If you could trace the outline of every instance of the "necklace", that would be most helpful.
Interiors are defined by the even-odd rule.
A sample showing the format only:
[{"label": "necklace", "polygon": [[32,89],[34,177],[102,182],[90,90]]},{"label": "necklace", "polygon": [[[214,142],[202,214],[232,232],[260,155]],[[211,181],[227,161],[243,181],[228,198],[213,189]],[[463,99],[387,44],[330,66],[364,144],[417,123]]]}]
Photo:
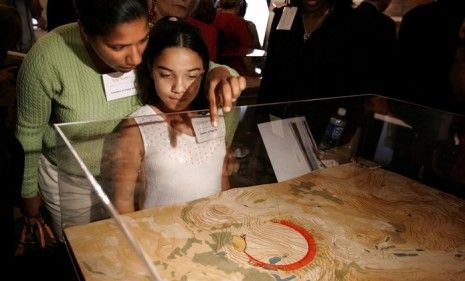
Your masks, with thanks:
[{"label": "necklace", "polygon": [[311,31],[307,31],[306,25],[305,24],[303,16],[302,18],[304,29],[304,33],[303,37],[304,41],[307,41],[315,31],[319,29],[319,28],[327,17],[332,11],[332,8],[328,8],[321,17],[320,17],[316,23],[313,27]]}]

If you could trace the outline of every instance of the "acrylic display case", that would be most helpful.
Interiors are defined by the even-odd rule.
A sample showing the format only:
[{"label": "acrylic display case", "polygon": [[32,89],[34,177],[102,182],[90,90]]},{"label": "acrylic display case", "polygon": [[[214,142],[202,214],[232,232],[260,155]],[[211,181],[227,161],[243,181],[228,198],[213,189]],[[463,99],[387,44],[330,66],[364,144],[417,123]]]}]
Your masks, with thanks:
[{"label": "acrylic display case", "polygon": [[[413,280],[465,280],[465,126],[465,117],[378,96],[358,96],[236,107],[230,112],[219,114],[218,126],[212,128],[208,111],[195,111],[176,114],[157,114],[150,109],[136,118],[57,124],[59,181],[64,237],[84,280],[375,280],[395,280],[407,278],[405,274],[411,274]],[[320,144],[330,119],[342,106],[346,111],[342,136],[336,146],[322,150]]]}]

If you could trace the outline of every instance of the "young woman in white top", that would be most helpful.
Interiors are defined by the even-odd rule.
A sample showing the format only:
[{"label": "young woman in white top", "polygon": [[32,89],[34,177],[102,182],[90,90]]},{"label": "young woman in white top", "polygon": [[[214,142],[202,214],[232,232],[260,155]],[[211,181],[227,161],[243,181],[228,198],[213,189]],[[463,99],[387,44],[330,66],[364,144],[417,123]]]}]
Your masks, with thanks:
[{"label": "young woman in white top", "polygon": [[[209,57],[207,48],[197,28],[186,22],[163,18],[157,22],[150,33],[148,45],[138,72],[139,82],[143,95],[141,99],[146,105],[132,114],[133,118],[127,120],[123,123],[117,139],[116,151],[112,160],[113,201],[117,210],[123,213],[130,212],[140,208],[146,208],[189,201],[217,193],[228,188],[227,176],[223,171],[226,161],[226,145],[224,137],[215,138],[202,142],[198,142],[192,123],[192,114],[184,111],[208,108],[208,100],[203,92],[205,80],[205,72],[208,68]],[[136,193],[137,184],[142,183],[142,192]],[[219,122],[218,128],[224,130],[224,124]]]}]

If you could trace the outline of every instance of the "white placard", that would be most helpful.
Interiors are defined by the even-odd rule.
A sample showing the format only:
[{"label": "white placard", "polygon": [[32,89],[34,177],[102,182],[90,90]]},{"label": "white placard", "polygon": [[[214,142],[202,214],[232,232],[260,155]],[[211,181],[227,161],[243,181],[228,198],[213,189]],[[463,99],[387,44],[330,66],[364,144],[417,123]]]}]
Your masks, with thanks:
[{"label": "white placard", "polygon": [[297,7],[284,7],[283,12],[281,16],[280,20],[277,26],[277,30],[290,30],[296,15],[297,9]]},{"label": "white placard", "polygon": [[106,97],[107,101],[110,101],[126,97],[133,96],[137,94],[136,80],[136,74],[134,69],[132,71],[124,73],[120,72],[115,72],[107,74],[103,74],[102,77]]},{"label": "white placard", "polygon": [[200,143],[219,138],[225,137],[225,126],[222,111],[218,111],[218,126],[216,127],[213,126],[209,115],[201,116],[201,115],[193,117],[191,119],[192,124],[197,142]]},{"label": "white placard", "polygon": [[305,117],[295,117],[286,119],[276,120],[264,123],[258,124],[259,130],[269,157],[276,177],[279,182],[294,178],[305,174],[311,171],[323,167],[322,163],[318,158],[315,152],[317,147],[306,122]]}]

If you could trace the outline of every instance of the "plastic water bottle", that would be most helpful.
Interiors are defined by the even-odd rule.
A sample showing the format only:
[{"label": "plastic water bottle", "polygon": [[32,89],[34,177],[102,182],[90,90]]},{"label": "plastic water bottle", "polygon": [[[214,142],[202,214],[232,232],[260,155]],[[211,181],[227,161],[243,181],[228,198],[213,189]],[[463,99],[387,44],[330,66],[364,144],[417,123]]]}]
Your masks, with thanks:
[{"label": "plastic water bottle", "polygon": [[342,137],[346,123],[345,118],[346,112],[345,108],[339,107],[336,115],[330,118],[323,137],[319,146],[320,150],[327,150],[338,146]]}]

